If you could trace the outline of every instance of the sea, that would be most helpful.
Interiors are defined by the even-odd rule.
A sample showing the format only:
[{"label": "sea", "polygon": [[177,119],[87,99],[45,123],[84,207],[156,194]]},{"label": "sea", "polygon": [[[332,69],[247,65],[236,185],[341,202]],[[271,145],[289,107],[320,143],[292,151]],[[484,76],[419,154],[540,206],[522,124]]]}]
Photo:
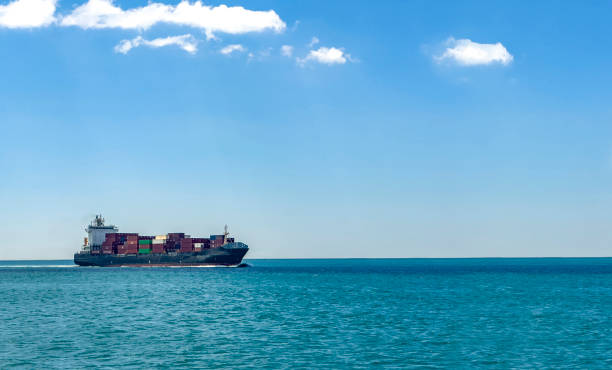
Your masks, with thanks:
[{"label": "sea", "polygon": [[75,267],[71,261],[0,261],[0,369],[85,368],[278,368],[282,369],[309,368],[339,369],[348,368],[530,368],[612,368],[612,258],[489,258],[481,259],[372,259],[248,260],[249,268],[115,268]]}]

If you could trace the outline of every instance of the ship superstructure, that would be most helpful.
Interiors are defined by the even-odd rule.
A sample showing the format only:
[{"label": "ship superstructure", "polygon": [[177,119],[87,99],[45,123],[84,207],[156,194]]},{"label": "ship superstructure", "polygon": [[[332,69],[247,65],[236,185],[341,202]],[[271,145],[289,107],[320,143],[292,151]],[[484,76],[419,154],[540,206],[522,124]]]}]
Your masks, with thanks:
[{"label": "ship superstructure", "polygon": [[85,230],[89,236],[85,239],[83,251],[95,251],[100,250],[100,248],[106,239],[106,235],[112,233],[118,233],[118,228],[113,225],[105,225],[104,223],[105,221],[102,215],[96,215],[94,220],[85,228]]},{"label": "ship superstructure", "polygon": [[85,228],[87,233],[82,250],[74,255],[75,263],[82,266],[125,266],[129,265],[164,266],[221,265],[239,265],[249,249],[247,245],[230,237],[226,226],[223,234],[212,235],[208,238],[195,238],[183,233],[169,233],[164,235],[150,236],[139,235],[138,233],[119,233],[118,227],[111,225],[105,225],[105,221],[102,215],[96,215],[95,219]]}]

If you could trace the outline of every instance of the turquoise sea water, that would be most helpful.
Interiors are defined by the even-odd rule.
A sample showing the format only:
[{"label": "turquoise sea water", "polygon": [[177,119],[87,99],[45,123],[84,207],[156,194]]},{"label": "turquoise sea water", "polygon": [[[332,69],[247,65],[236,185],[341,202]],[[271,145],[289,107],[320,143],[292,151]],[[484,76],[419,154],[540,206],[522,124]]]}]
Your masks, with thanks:
[{"label": "turquoise sea water", "polygon": [[612,368],[612,258],[592,259],[432,259],[358,260],[250,260],[251,268],[73,268],[70,261],[0,262],[0,368],[82,368],[91,366],[141,368],[244,368],[340,368],[373,367],[399,368],[422,367],[457,368],[489,367],[500,368]]}]

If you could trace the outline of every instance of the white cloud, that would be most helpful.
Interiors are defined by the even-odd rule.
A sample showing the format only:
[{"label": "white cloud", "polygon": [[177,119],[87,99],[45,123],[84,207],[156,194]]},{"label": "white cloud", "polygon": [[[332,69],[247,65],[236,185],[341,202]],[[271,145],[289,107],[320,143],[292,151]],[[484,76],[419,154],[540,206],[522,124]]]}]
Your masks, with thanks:
[{"label": "white cloud", "polygon": [[287,45],[283,45],[281,48],[281,53],[282,55],[287,57],[291,57],[293,53],[293,46]]},{"label": "white cloud", "polygon": [[341,49],[333,47],[330,48],[326,47],[321,47],[316,50],[311,50],[308,55],[304,58],[297,58],[297,63],[304,66],[307,62],[312,61],[330,65],[335,64],[345,64],[347,60],[351,60],[351,56],[347,54]]},{"label": "white cloud", "polygon": [[247,55],[247,60],[248,62],[257,61],[263,61],[267,59],[271,56],[273,49],[272,47],[267,47],[269,48],[262,49],[256,52],[249,52]]},{"label": "white cloud", "polygon": [[47,26],[55,21],[54,15],[56,8],[56,0],[16,0],[5,5],[0,5],[0,27],[15,28],[29,28]]},{"label": "white cloud", "polygon": [[147,40],[139,36],[131,40],[123,40],[113,49],[118,53],[127,54],[132,49],[141,46],[146,46],[154,48],[158,48],[172,45],[176,45],[189,53],[194,54],[197,50],[197,40],[190,34],[185,34],[185,35],[165,37],[166,38],[158,38],[151,40]]},{"label": "white cloud", "polygon": [[433,58],[439,62],[450,60],[464,66],[487,65],[495,63],[499,63],[503,65],[507,65],[512,62],[513,57],[500,42],[493,44],[482,44],[474,42],[468,39],[461,39],[457,40],[450,38],[447,42],[448,46],[442,55],[436,56]]},{"label": "white cloud", "polygon": [[124,10],[114,5],[112,0],[89,0],[88,2],[78,7],[70,14],[62,18],[61,25],[66,26],[77,26],[83,28],[113,28],[142,30],[147,29],[159,23],[172,24],[204,29],[208,38],[214,38],[214,33],[219,32],[231,34],[238,34],[271,30],[277,32],[281,32],[287,27],[274,10],[262,11],[249,10],[239,6],[232,6],[220,5],[215,7],[203,5],[201,1],[192,2],[182,1],[175,6],[152,2],[145,6]]},{"label": "white cloud", "polygon": [[242,52],[247,50],[241,45],[239,44],[233,44],[225,47],[220,50],[220,53],[225,55],[229,55],[233,53],[234,52]]},{"label": "white cloud", "polygon": [[320,41],[317,37],[313,37],[308,45],[309,48],[311,48],[320,42]]}]

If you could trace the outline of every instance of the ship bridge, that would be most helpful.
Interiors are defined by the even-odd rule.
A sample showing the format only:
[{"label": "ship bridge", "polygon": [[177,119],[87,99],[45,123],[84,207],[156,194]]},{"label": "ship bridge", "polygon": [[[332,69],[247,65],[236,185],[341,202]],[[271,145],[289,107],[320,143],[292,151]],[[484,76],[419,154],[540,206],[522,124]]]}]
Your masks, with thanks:
[{"label": "ship bridge", "polygon": [[99,249],[102,244],[106,238],[106,234],[118,232],[118,227],[111,225],[105,225],[105,221],[102,215],[96,215],[95,218],[85,229],[88,235],[87,242],[84,247],[84,250],[90,250],[88,251]]}]

